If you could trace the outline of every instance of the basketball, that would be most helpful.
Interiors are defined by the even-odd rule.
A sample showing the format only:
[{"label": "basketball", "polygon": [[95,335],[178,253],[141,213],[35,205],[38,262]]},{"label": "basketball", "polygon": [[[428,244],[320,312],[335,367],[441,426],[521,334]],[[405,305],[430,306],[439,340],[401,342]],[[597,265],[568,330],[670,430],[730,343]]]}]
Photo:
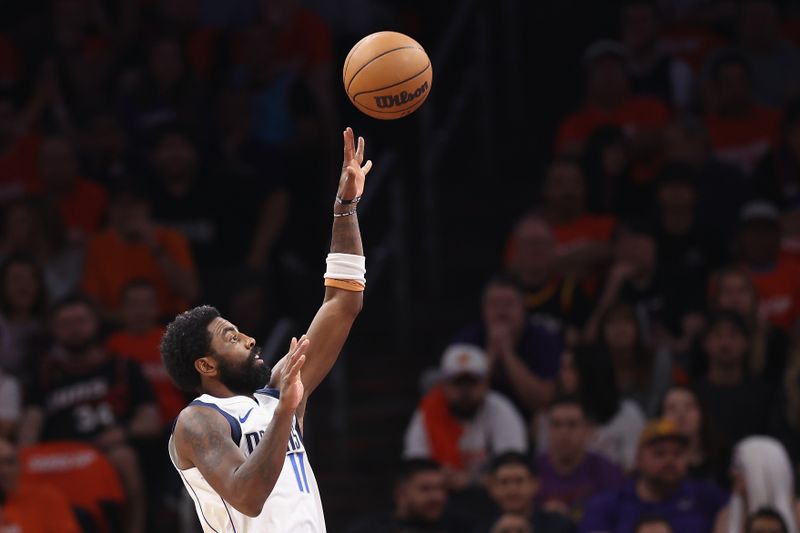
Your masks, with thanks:
[{"label": "basketball", "polygon": [[361,111],[374,118],[386,120],[396,119],[410,114],[420,107],[430,92],[432,81],[432,66],[427,54],[420,44],[406,35],[389,31],[382,31],[366,36],[353,46],[346,58],[343,69],[343,81],[345,89],[352,103]]}]

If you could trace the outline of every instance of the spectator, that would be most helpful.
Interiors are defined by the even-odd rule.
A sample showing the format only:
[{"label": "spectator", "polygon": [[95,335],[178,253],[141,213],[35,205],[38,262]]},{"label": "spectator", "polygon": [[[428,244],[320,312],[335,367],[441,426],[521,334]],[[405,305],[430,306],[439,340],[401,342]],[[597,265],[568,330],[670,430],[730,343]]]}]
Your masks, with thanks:
[{"label": "spectator", "polygon": [[633,533],[673,533],[673,530],[670,524],[666,519],[659,517],[645,517],[639,521]]},{"label": "spectator", "polygon": [[693,479],[704,479],[714,481],[723,486],[727,485],[728,478],[730,450],[724,448],[721,438],[715,429],[714,422],[705,410],[697,394],[693,389],[683,385],[673,385],[665,394],[659,415],[673,421],[679,431],[686,437],[688,444],[687,452],[688,476]]},{"label": "spectator", "polygon": [[118,471],[129,499],[128,533],[144,532],[145,509],[143,488],[137,458],[131,446],[133,440],[155,438],[161,426],[158,409],[152,390],[136,364],[108,355],[99,342],[99,319],[91,303],[82,296],[74,296],[59,302],[52,311],[52,333],[56,344],[54,352],[42,368],[29,394],[29,401],[20,432],[20,441],[23,445],[55,440],[76,440],[92,442],[105,452]]},{"label": "spectator", "polygon": [[65,497],[51,486],[38,483],[19,483],[20,465],[17,449],[4,437],[0,442],[0,493],[2,500],[0,507],[0,530],[12,532],[37,533],[77,533],[81,531],[74,513]]},{"label": "spectator", "polygon": [[153,284],[158,291],[160,316],[182,312],[197,296],[197,281],[190,252],[185,238],[176,231],[158,226],[152,222],[148,201],[134,189],[118,189],[112,198],[110,209],[110,228],[97,235],[89,242],[85,267],[83,286],[87,293],[98,301],[104,314],[113,318],[117,317],[121,306],[122,289],[133,280],[144,279]]},{"label": "spectator", "polygon": [[546,404],[553,394],[562,344],[559,336],[543,326],[527,319],[525,312],[523,294],[513,278],[498,276],[490,280],[484,289],[482,301],[482,322],[466,329],[456,336],[455,342],[473,344],[485,350],[489,359],[492,389],[509,398],[527,420],[535,411]]},{"label": "spectator", "polygon": [[653,342],[661,336],[669,323],[682,311],[674,300],[674,290],[665,286],[663,272],[659,270],[656,243],[651,229],[640,221],[629,221],[619,227],[615,238],[613,262],[603,286],[599,300],[593,314],[588,323],[585,333],[588,340],[595,340],[600,333],[598,328],[600,320],[611,306],[617,302],[623,302],[631,305],[640,321],[641,331],[645,342]]},{"label": "spectator", "polygon": [[139,365],[156,395],[159,405],[161,420],[167,430],[171,426],[172,422],[187,403],[186,399],[168,377],[160,355],[160,344],[165,328],[158,323],[158,296],[155,287],[149,282],[142,280],[134,280],[123,289],[121,314],[123,322],[123,329],[109,336],[106,342],[106,351],[123,359],[133,361]]},{"label": "spectator", "polygon": [[759,311],[759,297],[753,281],[747,271],[735,266],[717,271],[711,278],[709,296],[709,308],[713,311],[727,311],[739,314],[744,320],[751,334],[752,343],[750,351],[749,366],[748,371],[753,375],[761,378],[770,385],[778,387],[782,385],[786,367],[789,340],[785,331],[771,324]]},{"label": "spectator", "polygon": [[764,507],[749,516],[747,522],[745,533],[790,533],[780,513],[770,507]]},{"label": "spectator", "polygon": [[616,380],[622,397],[635,401],[647,416],[655,416],[660,401],[670,384],[672,373],[672,361],[669,351],[665,349],[652,350],[645,344],[639,322],[632,307],[626,304],[616,304],[609,308],[601,319],[599,324],[600,338],[597,349],[608,354],[613,362]]},{"label": "spectator", "polygon": [[[566,334],[583,325],[590,311],[588,300],[579,285],[572,278],[560,276],[556,256],[555,239],[550,226],[544,219],[535,215],[526,215],[517,224],[513,231],[510,244],[509,265],[510,272],[519,280],[524,292],[526,310],[533,321],[561,334]],[[575,337],[574,333],[565,336]]]},{"label": "spectator", "polygon": [[455,490],[464,489],[478,481],[478,476],[487,465],[490,457],[509,451],[526,452],[527,442],[524,422],[509,400],[498,393],[489,390],[488,376],[489,364],[485,353],[473,345],[450,345],[443,355],[441,366],[443,381],[422,399],[410,422],[405,435],[404,458],[432,458],[445,468],[448,488]]},{"label": "spectator", "polygon": [[424,533],[428,532],[445,533],[463,533],[468,525],[461,519],[451,515],[446,511],[448,495],[445,483],[445,474],[436,462],[426,459],[413,459],[404,461],[394,487],[394,512],[390,515],[378,515],[360,520],[347,529],[347,533],[393,533],[401,531],[405,533]]},{"label": "spectator", "polygon": [[557,133],[556,148],[560,153],[580,151],[584,142],[595,128],[605,125],[615,125],[621,127],[631,138],[635,156],[639,159],[650,157],[657,143],[657,132],[666,125],[669,118],[668,108],[659,100],[652,97],[631,95],[627,55],[623,45],[613,41],[597,41],[587,48],[583,58],[586,72],[586,98],[582,109],[570,115],[562,122]]},{"label": "spectator", "polygon": [[[620,397],[612,362],[607,353],[581,347],[573,352],[565,351],[562,356],[559,380],[559,391],[565,394],[573,394],[579,396],[585,414],[590,426],[589,449],[600,454],[623,470],[629,470],[634,466],[638,436],[646,422],[644,414],[635,402]],[[548,452],[550,448],[549,430],[543,417],[539,417],[536,436],[538,452]]]},{"label": "spectator", "polygon": [[547,451],[539,455],[535,461],[535,471],[538,472],[540,486],[536,498],[537,503],[541,509],[560,512],[567,516],[577,523],[582,519],[584,504],[595,494],[622,484],[624,477],[621,469],[607,460],[602,456],[588,449],[591,432],[590,424],[586,417],[583,406],[577,396],[562,396],[556,398],[547,409],[547,421],[549,444]]},{"label": "spectator", "polygon": [[725,493],[709,482],[687,479],[687,441],[671,421],[662,419],[650,422],[642,433],[637,459],[637,476],[623,487],[604,492],[592,499],[587,506],[581,528],[582,532],[608,532],[621,533],[634,531],[639,520],[646,516],[659,515],[668,520],[673,530],[683,533],[706,533],[712,529],[715,518],[727,499]]},{"label": "spectator", "polygon": [[579,161],[562,157],[554,161],[547,169],[542,189],[542,214],[551,226],[557,245],[556,252],[559,259],[560,269],[580,279],[590,276],[600,267],[604,266],[610,255],[609,245],[616,221],[612,216],[591,214],[586,211],[586,183]]},{"label": "spectator", "polygon": [[[538,481],[529,461],[525,456],[515,452],[509,452],[493,458],[491,465],[491,470],[488,482],[488,489],[492,499],[498,510],[498,516],[493,517],[489,524],[500,522],[507,516],[511,515],[523,518],[526,525],[534,531],[545,531],[553,533],[570,533],[576,528],[568,519],[559,514],[535,508],[534,501],[538,487]],[[475,528],[475,533],[484,532],[492,528],[485,525]]]},{"label": "spectator", "polygon": [[[657,185],[656,205],[658,221],[655,233],[659,271],[672,295],[670,299],[675,309],[667,325],[669,337],[690,337],[694,332],[688,321],[697,322],[705,307],[705,292],[708,278],[712,270],[728,261],[728,251],[725,240],[712,229],[704,227],[698,219],[698,183],[703,179],[687,165],[673,164],[664,168],[659,175]],[[686,346],[677,346],[685,350]]]},{"label": "spectator", "polygon": [[632,168],[630,144],[622,129],[616,126],[602,126],[595,129],[588,138],[581,159],[581,163],[586,180],[586,196],[587,208],[594,213],[613,213],[619,216],[626,217],[632,215],[647,216],[652,200],[652,191],[649,183],[634,182],[631,173]]},{"label": "spectator", "polygon": [[8,206],[5,212],[3,231],[0,237],[0,257],[4,258],[14,254],[23,254],[35,259],[43,271],[46,292],[50,300],[55,301],[75,291],[80,282],[83,264],[84,254],[82,243],[73,243],[69,241],[66,229],[57,211],[46,201],[28,199],[15,202]]},{"label": "spectator", "polygon": [[219,202],[214,176],[201,173],[202,165],[196,147],[188,136],[179,130],[166,130],[159,137],[152,156],[155,173],[155,181],[151,195],[154,219],[179,231],[189,240],[196,261],[207,269],[222,269],[240,265],[246,261],[251,266],[265,266],[269,252],[280,234],[285,221],[288,198],[271,174],[254,176],[252,180],[232,173],[224,176],[227,184],[241,195],[237,216],[232,217],[226,205]]},{"label": "spectator", "polygon": [[762,433],[767,429],[767,419],[764,414],[769,412],[771,401],[771,393],[762,381],[748,375],[746,371],[750,346],[750,335],[744,322],[738,314],[722,312],[711,317],[703,342],[704,349],[709,363],[708,371],[705,377],[697,383],[698,396],[719,429],[727,445],[733,444],[748,435]]},{"label": "spectator", "polygon": [[38,135],[27,132],[25,122],[33,119],[25,119],[25,111],[20,111],[10,98],[0,96],[0,203],[4,204],[21,198],[32,189],[37,175],[37,156],[41,140]]},{"label": "spectator", "polygon": [[87,176],[97,182],[108,185],[130,176],[139,174],[140,166],[134,153],[128,133],[116,117],[109,113],[101,113],[92,118],[85,132],[81,135],[79,145],[82,167],[86,169]]},{"label": "spectator", "polygon": [[778,210],[770,204],[754,200],[743,207],[740,216],[740,227],[737,239],[737,246],[740,259],[744,267],[749,271],[759,297],[759,313],[776,326],[788,332],[793,328],[800,305],[800,273],[798,263],[780,252],[781,233]]},{"label": "spectator", "polygon": [[754,101],[753,88],[752,69],[740,53],[730,50],[724,50],[713,56],[708,67],[710,79],[710,97],[706,107],[705,120],[714,151],[718,158],[735,166],[745,175],[750,176],[759,160],[773,148],[777,139],[780,114],[776,111],[759,105]]},{"label": "spectator", "polygon": [[44,192],[55,204],[69,232],[70,240],[81,243],[98,231],[107,206],[107,195],[105,189],[99,185],[80,177],[77,156],[74,148],[66,139],[58,138],[44,139],[40,149],[39,160],[39,174]]},{"label": "spectator", "polygon": [[746,525],[749,516],[765,506],[769,506],[775,509],[789,532],[796,533],[800,524],[800,503],[795,498],[793,474],[787,452],[779,442],[769,437],[751,436],[738,443],[735,449],[731,467],[734,480],[734,491],[730,502],[719,515],[714,533],[746,533]]},{"label": "spectator", "polygon": [[626,2],[621,11],[621,38],[627,52],[631,82],[632,93],[651,95],[669,104],[673,109],[682,110],[689,108],[693,94],[693,74],[691,68],[683,61],[664,54],[659,47],[660,20],[657,6],[655,0],[639,0]]},{"label": "spectator", "polygon": [[[750,185],[737,167],[721,160],[715,155],[708,132],[702,120],[689,116],[673,119],[665,129],[663,149],[667,164],[687,165],[692,174],[697,177],[695,184],[697,191],[697,217],[699,225],[721,235],[727,236],[738,219],[739,210],[749,192]],[[725,190],[726,194],[720,195],[719,190]]]},{"label": "spectator", "polygon": [[739,35],[743,53],[751,67],[752,75],[753,91],[758,102],[764,105],[780,108],[784,106],[788,100],[800,93],[800,51],[785,38],[782,30],[779,9],[775,0],[746,0],[741,3],[739,11]]},{"label": "spectator", "polygon": [[32,259],[24,255],[17,254],[7,257],[0,267],[0,337],[2,341],[2,350],[0,350],[0,366],[3,370],[17,375],[27,381],[38,362],[38,351],[45,347],[44,315],[47,304],[47,295],[41,270]]}]

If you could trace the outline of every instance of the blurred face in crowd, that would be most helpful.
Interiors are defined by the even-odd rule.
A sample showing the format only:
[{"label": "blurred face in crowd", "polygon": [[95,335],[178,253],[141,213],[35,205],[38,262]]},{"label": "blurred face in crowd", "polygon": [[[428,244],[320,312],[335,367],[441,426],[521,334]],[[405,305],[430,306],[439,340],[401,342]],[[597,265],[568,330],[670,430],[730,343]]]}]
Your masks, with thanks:
[{"label": "blurred face in crowd", "polygon": [[398,517],[406,520],[427,523],[435,523],[442,517],[447,499],[444,474],[437,470],[420,471],[398,486],[395,492],[396,507]]},{"label": "blurred face in crowd", "polygon": [[97,343],[99,328],[98,319],[93,309],[82,303],[75,303],[63,307],[53,316],[52,333],[57,343],[71,355],[82,355]]},{"label": "blurred face in crowd", "polygon": [[769,220],[754,220],[746,223],[739,233],[738,240],[739,250],[744,260],[748,262],[751,266],[760,267],[768,266],[778,260],[780,249],[781,233],[777,223]]},{"label": "blurred face in crowd", "polygon": [[231,321],[237,324],[245,331],[258,332],[263,325],[266,319],[267,307],[267,297],[264,288],[257,284],[253,284],[242,288],[232,293],[231,297],[229,314]]},{"label": "blurred face in crowd", "polygon": [[35,306],[41,290],[42,290],[32,265],[25,261],[18,261],[8,266],[4,283],[3,289],[6,295],[6,299],[14,310],[21,313],[29,313]]},{"label": "blurred face in crowd", "polygon": [[559,161],[551,165],[546,175],[543,193],[543,198],[547,211],[558,218],[558,222],[567,222],[584,214],[586,190],[584,176],[578,163]]},{"label": "blurred face in crowd", "polygon": [[658,34],[658,22],[654,6],[646,2],[633,3],[624,7],[622,11],[621,32],[622,40],[625,46],[634,53],[641,50],[647,51],[652,49],[656,45]]},{"label": "blurred face in crowd", "polygon": [[150,70],[158,86],[163,89],[170,88],[179,82],[185,71],[185,66],[181,50],[179,44],[174,40],[163,39],[156,42],[152,47],[150,51]]},{"label": "blurred face in crowd", "polygon": [[691,228],[694,220],[697,191],[691,184],[683,182],[664,183],[658,190],[658,204],[662,219],[662,225],[667,232],[676,235],[686,234]]},{"label": "blurred face in crowd", "polygon": [[155,163],[161,177],[170,186],[188,185],[193,180],[197,162],[197,153],[194,147],[185,136],[175,133],[170,133],[161,137],[155,152]]},{"label": "blurred face in crowd", "polygon": [[726,367],[740,367],[744,362],[748,348],[748,340],[740,330],[733,324],[728,321],[720,320],[710,328],[706,336],[705,343],[705,350],[708,355],[710,363]]},{"label": "blurred face in crowd", "polygon": [[449,378],[444,381],[443,386],[444,393],[449,407],[452,413],[458,418],[464,420],[469,420],[473,419],[484,402],[489,389],[488,380],[484,377],[468,373],[461,373]]},{"label": "blurred face in crowd", "polygon": [[144,237],[143,232],[152,224],[151,220],[149,207],[146,201],[133,195],[120,195],[111,202],[109,206],[109,221],[112,227],[127,241],[133,243],[140,243]]},{"label": "blurred face in crowd", "polygon": [[40,149],[39,162],[39,172],[48,190],[56,194],[65,193],[71,190],[78,178],[78,162],[74,149],[65,139],[52,138],[43,142]]},{"label": "blurred face in crowd", "polygon": [[634,533],[672,533],[673,531],[671,527],[668,522],[662,521],[648,521],[638,526]]},{"label": "blurred face in crowd", "polygon": [[615,255],[617,260],[628,263],[634,266],[637,273],[649,272],[655,269],[656,263],[656,247],[655,240],[649,235],[645,233],[633,232],[626,231],[619,236],[616,244]]},{"label": "blurred face in crowd", "polygon": [[744,66],[736,63],[728,63],[720,67],[717,76],[715,84],[716,104],[717,112],[723,115],[736,115],[747,111],[750,107],[753,100],[751,80]]},{"label": "blurred face in crowd", "polygon": [[778,11],[773,1],[769,0],[745,0],[740,6],[739,28],[740,32],[740,37],[745,46],[758,50],[768,49],[780,42],[782,31]]},{"label": "blurred face in crowd", "polygon": [[497,324],[503,325],[509,329],[513,337],[517,338],[522,332],[526,316],[522,294],[517,288],[509,285],[493,284],[486,289],[483,300],[483,320],[490,327]]},{"label": "blurred face in crowd", "polygon": [[675,439],[662,439],[650,443],[641,447],[638,456],[638,470],[643,481],[648,484],[656,491],[662,494],[666,494],[676,489],[681,482],[686,476],[688,466],[686,445]]},{"label": "blurred face in crowd", "polygon": [[562,391],[567,394],[577,394],[579,385],[579,378],[576,366],[573,352],[567,350],[562,353],[560,364],[559,377],[559,381]]},{"label": "blurred face in crowd", "polygon": [[737,271],[724,273],[720,278],[718,283],[717,306],[719,310],[730,311],[740,314],[742,317],[749,318],[757,312],[757,296],[754,288],[748,276],[743,272],[738,272]]},{"label": "blurred face in crowd", "polygon": [[616,142],[612,142],[604,147],[601,155],[602,159],[603,170],[606,176],[623,176],[630,166],[630,158],[628,146],[622,139]]},{"label": "blurred face in crowd", "polygon": [[555,252],[555,241],[550,227],[544,220],[534,217],[529,217],[520,222],[514,232],[514,251],[510,267],[525,283],[543,283],[550,274],[550,270]]},{"label": "blurred face in crowd", "polygon": [[675,122],[673,122],[666,127],[663,134],[664,144],[664,152],[667,160],[671,162],[685,163],[696,167],[705,163],[709,156],[709,142],[701,124],[697,124],[697,129],[689,129],[685,126]]},{"label": "blurred face in crowd", "polygon": [[159,309],[158,295],[155,288],[150,285],[141,284],[130,287],[125,290],[122,302],[122,317],[125,324],[128,329],[138,332],[143,332],[156,325],[158,319]]},{"label": "blurred face in crowd", "polygon": [[586,445],[589,434],[589,428],[582,407],[577,404],[564,403],[556,405],[550,409],[548,416],[548,437],[551,443],[548,453],[559,463],[564,462],[574,462],[583,457],[586,451]]},{"label": "blurred face in crowd", "polygon": [[267,25],[280,28],[290,24],[296,12],[299,5],[298,0],[261,0],[262,17]]},{"label": "blurred face in crowd", "polygon": [[694,394],[688,390],[681,388],[674,388],[669,390],[664,399],[663,416],[673,421],[680,432],[690,438],[696,437],[700,434],[702,417],[699,405]]},{"label": "blurred face in crowd", "polygon": [[507,464],[498,468],[491,477],[489,487],[491,496],[498,505],[502,512],[517,514],[524,516],[528,515],[534,498],[538,489],[538,482],[526,466],[519,464]]},{"label": "blurred face in crowd", "polygon": [[762,516],[753,519],[748,528],[746,533],[788,533],[782,522],[777,517]]},{"label": "blurred face in crowd", "polygon": [[602,107],[615,107],[623,103],[628,96],[629,81],[622,58],[612,55],[604,55],[593,60],[589,66],[588,75],[588,95],[591,102]]},{"label": "blurred face in crowd", "polygon": [[608,316],[604,323],[603,334],[606,345],[611,352],[622,351],[628,351],[635,348],[638,335],[638,330],[635,316],[631,309],[620,308]]},{"label": "blurred face in crowd", "polygon": [[0,490],[5,495],[12,493],[16,490],[20,471],[20,466],[16,448],[8,441],[4,439],[0,439]]}]

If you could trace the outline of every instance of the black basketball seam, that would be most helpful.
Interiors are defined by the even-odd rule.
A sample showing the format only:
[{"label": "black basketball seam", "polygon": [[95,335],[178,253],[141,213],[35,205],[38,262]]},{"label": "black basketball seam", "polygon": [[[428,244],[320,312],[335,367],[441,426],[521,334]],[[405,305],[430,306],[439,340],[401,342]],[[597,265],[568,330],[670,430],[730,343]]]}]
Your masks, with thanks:
[{"label": "black basketball seam", "polygon": [[356,94],[350,98],[354,101],[360,95],[379,91],[389,89],[396,86],[407,82],[421,75],[427,71],[431,67],[431,63],[429,62],[424,69],[408,78],[388,86],[369,90],[370,91],[363,91]]},{"label": "black basketball seam", "polygon": [[349,95],[349,89],[352,83],[359,73],[367,66],[379,58],[384,56],[395,51],[405,49],[414,49],[425,51],[415,46],[403,46],[392,49],[386,51],[374,57],[369,61],[360,67],[353,75],[347,85],[346,91],[347,91]]},{"label": "black basketball seam", "polygon": [[353,47],[346,58],[346,61],[344,65],[343,71],[343,85],[345,81],[344,77],[346,74],[349,63],[356,51],[363,43],[365,39],[362,39]]},{"label": "black basketball seam", "polygon": [[360,103],[353,101],[354,105],[374,113],[389,114],[410,113],[419,107],[425,100],[421,100],[416,103],[411,107],[399,110],[385,111],[381,110],[377,110]]}]

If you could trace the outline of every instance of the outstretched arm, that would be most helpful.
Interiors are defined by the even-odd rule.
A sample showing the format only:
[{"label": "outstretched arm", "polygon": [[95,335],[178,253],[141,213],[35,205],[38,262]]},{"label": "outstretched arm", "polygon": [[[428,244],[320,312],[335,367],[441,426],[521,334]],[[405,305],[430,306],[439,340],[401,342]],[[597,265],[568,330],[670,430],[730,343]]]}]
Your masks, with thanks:
[{"label": "outstretched arm", "polygon": [[302,352],[308,347],[308,340],[298,343],[293,340],[290,352],[286,357],[287,366],[280,382],[280,399],[271,422],[267,428],[262,440],[250,456],[246,457],[231,438],[230,427],[221,414],[209,408],[201,406],[190,406],[180,416],[176,425],[173,441],[179,467],[183,469],[195,466],[218,494],[240,512],[252,518],[259,515],[267,498],[271,493],[283,467],[295,412],[304,397],[300,371],[306,359]]},{"label": "outstretched arm", "polygon": [[[359,291],[356,283],[345,280],[341,283],[326,283],[325,297],[307,332],[306,336],[313,341],[307,352],[307,360],[302,373],[306,399],[321,382],[329,372],[338,356],[363,303],[363,287]],[[363,191],[365,177],[372,165],[371,161],[364,162],[364,139],[359,136],[356,148],[352,129],[348,128],[344,131],[344,158],[334,211],[334,218],[330,254],[346,254],[364,257],[356,209],[357,202]],[[273,380],[279,379],[285,364],[285,358],[276,364],[273,370]],[[302,405],[297,418],[302,418]]]}]

